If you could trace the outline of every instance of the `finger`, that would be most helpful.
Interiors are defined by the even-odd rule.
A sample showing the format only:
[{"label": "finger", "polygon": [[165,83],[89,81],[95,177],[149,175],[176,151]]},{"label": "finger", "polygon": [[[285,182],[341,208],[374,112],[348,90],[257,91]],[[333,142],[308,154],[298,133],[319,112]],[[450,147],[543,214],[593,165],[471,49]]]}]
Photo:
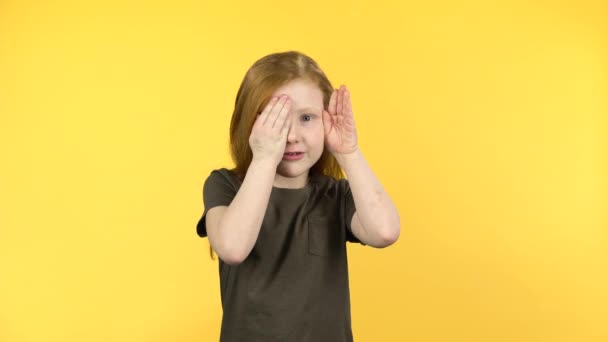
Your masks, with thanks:
[{"label": "finger", "polygon": [[337,95],[335,90],[333,90],[331,95],[330,98],[328,108],[328,113],[331,115],[335,115],[336,111],[336,97]]},{"label": "finger", "polygon": [[282,127],[281,128],[280,134],[281,134],[282,141],[286,141],[288,136],[289,131],[291,128],[292,124],[292,120],[285,120]]},{"label": "finger", "polygon": [[284,125],[284,124],[288,117],[291,105],[291,101],[288,97],[285,103],[285,104],[281,110],[278,114],[274,124],[273,127],[277,129],[277,130],[281,130]]},{"label": "finger", "polygon": [[267,125],[272,128],[275,124],[288,98],[286,95],[281,95],[278,101],[272,109],[267,120],[266,125]]},{"label": "finger", "polygon": [[344,94],[344,103],[343,105],[344,115],[352,117],[352,108],[350,96],[350,92],[345,87]]},{"label": "finger", "polygon": [[278,100],[278,97],[272,97],[268,103],[265,107],[261,114],[260,114],[258,119],[262,125],[266,122],[268,116],[271,111],[272,108],[274,107]]},{"label": "finger", "polygon": [[343,86],[341,86],[338,90],[337,103],[336,114],[338,115],[342,115],[343,113]]}]

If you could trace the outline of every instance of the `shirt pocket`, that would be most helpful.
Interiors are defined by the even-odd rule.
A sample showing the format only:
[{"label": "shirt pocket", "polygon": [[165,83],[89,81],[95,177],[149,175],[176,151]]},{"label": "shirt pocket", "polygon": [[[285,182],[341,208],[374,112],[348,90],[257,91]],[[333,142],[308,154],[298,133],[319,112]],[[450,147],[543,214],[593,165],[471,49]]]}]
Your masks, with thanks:
[{"label": "shirt pocket", "polygon": [[308,215],[307,219],[308,223],[308,253],[318,256],[329,256],[334,254],[338,254],[340,247],[340,230],[339,221],[334,217],[312,215]]}]

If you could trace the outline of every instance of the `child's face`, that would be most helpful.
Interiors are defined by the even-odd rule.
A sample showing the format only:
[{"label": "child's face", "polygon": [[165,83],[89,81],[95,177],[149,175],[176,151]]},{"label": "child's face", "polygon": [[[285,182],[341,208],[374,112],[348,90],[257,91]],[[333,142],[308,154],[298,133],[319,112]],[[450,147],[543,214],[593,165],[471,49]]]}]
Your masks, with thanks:
[{"label": "child's face", "polygon": [[277,180],[284,184],[289,183],[302,186],[305,184],[309,170],[319,159],[324,149],[324,132],[322,119],[323,103],[323,95],[320,89],[314,84],[306,80],[299,79],[292,81],[276,90],[273,96],[287,95],[292,102],[288,118],[292,123],[288,134],[285,152],[303,152],[299,155],[295,156],[284,155],[277,169]]}]

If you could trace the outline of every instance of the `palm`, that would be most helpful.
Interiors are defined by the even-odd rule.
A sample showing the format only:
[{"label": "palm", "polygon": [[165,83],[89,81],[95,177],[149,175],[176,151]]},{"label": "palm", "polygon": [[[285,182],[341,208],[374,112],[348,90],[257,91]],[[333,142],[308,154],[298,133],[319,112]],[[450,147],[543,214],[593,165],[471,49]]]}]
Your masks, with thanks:
[{"label": "palm", "polygon": [[350,99],[350,94],[343,85],[341,88],[333,92],[330,99],[328,111],[324,111],[323,118],[325,137],[325,143],[330,152],[340,154],[346,154],[354,152],[358,147],[356,129]]}]

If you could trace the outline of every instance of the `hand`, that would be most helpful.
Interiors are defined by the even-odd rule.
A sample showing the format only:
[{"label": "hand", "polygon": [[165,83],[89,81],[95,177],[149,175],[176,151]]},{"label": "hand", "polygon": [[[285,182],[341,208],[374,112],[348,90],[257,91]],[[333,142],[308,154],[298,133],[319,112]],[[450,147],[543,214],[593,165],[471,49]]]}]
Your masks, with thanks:
[{"label": "hand", "polygon": [[358,147],[356,129],[350,99],[350,94],[343,84],[339,89],[333,91],[329,103],[328,110],[323,110],[323,121],[325,136],[325,144],[329,151],[335,156],[338,154],[349,154],[356,151]]},{"label": "hand", "polygon": [[284,95],[279,97],[273,97],[266,106],[262,113],[259,114],[254,124],[249,138],[249,142],[253,155],[253,160],[269,160],[275,168],[279,164],[283,157],[287,139],[288,132],[292,121],[286,119],[290,110],[291,102],[288,96]]}]

